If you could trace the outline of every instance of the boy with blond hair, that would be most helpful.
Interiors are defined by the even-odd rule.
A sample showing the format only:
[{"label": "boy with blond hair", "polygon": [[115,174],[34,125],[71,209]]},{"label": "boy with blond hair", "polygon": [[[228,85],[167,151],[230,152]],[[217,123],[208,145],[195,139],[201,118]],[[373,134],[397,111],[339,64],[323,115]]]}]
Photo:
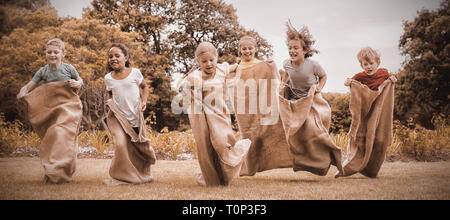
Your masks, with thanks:
[{"label": "boy with blond hair", "polygon": [[[77,155],[78,130],[82,119],[82,105],[79,97],[77,93],[83,84],[83,81],[76,70],[73,66],[62,62],[62,59],[65,55],[65,46],[63,41],[57,38],[49,40],[46,44],[45,53],[47,64],[36,72],[31,81],[22,87],[17,97],[19,99],[23,98],[28,105],[28,118],[34,130],[41,139],[40,150],[41,163],[45,170],[44,183],[51,183],[60,184],[72,181],[72,176],[75,171]],[[39,85],[42,80],[44,83]]]},{"label": "boy with blond hair", "polygon": [[380,64],[380,54],[370,47],[366,47],[361,49],[357,55],[358,61],[359,59],[360,64],[364,71],[357,74],[351,78],[348,78],[344,84],[346,86],[350,86],[352,80],[355,80],[365,85],[372,90],[377,91],[379,86],[386,80],[390,78],[394,82],[396,82],[396,78],[391,74],[389,73],[387,69],[383,68],[378,68]]},{"label": "boy with blond hair", "polygon": [[376,178],[386,157],[387,148],[392,142],[393,116],[394,94],[394,83],[398,80],[384,68],[378,68],[380,64],[380,55],[370,47],[366,47],[361,49],[357,56],[361,66],[364,71],[346,80],[345,85],[350,87],[350,99],[349,108],[352,115],[352,123],[348,134],[349,138],[349,143],[347,148],[346,155],[343,165],[343,172],[339,172],[336,177],[348,176],[359,173],[371,178]]},{"label": "boy with blond hair", "polygon": [[46,44],[46,48],[45,53],[46,55],[47,65],[39,69],[35,74],[31,81],[22,88],[16,98],[21,98],[27,94],[30,91],[37,87],[38,83],[43,80],[45,83],[61,81],[68,81],[69,85],[73,88],[80,89],[83,84],[83,82],[81,78],[76,70],[72,65],[62,62],[62,59],[65,55],[65,45],[63,41],[57,38],[49,40]]}]

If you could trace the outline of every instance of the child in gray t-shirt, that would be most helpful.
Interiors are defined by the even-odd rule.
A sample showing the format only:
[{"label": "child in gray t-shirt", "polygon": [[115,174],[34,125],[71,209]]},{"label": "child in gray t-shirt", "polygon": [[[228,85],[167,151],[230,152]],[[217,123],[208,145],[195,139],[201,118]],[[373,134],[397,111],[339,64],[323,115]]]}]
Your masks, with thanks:
[{"label": "child in gray t-shirt", "polygon": [[289,49],[290,59],[285,61],[283,65],[286,73],[283,77],[283,82],[287,84],[290,88],[291,93],[289,96],[291,100],[296,100],[307,96],[311,86],[318,84],[316,91],[316,93],[321,91],[326,82],[327,77],[325,72],[319,63],[313,60],[309,59],[314,53],[318,53],[318,51],[312,48],[313,41],[307,27],[303,27],[300,32],[292,28],[289,29],[287,33],[287,42]]},{"label": "child in gray t-shirt", "polygon": [[47,41],[45,53],[46,55],[47,64],[36,72],[32,80],[23,87],[21,89],[17,97],[19,99],[23,97],[35,88],[36,88],[39,82],[43,80],[45,83],[63,81],[68,81],[70,86],[73,88],[80,89],[83,84],[83,81],[76,70],[72,65],[68,64],[62,62],[62,59],[65,55],[65,47],[64,42],[57,38]]}]

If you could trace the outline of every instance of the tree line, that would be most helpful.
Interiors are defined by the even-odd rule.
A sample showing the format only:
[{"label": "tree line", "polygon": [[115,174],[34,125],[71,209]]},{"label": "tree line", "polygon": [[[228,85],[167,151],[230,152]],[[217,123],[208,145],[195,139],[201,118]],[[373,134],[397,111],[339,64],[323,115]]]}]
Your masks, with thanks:
[{"label": "tree line", "polygon": [[[146,112],[154,129],[159,130],[165,127],[171,130],[181,128],[187,124],[185,116],[174,115],[170,109],[171,100],[175,94],[170,85],[172,74],[185,73],[194,65],[193,56],[196,46],[203,41],[210,41],[219,49],[219,62],[235,63],[239,39],[247,34],[257,38],[259,48],[258,57],[265,59],[272,56],[272,46],[254,30],[248,30],[238,23],[236,11],[231,5],[219,0],[93,0],[90,8],[84,9],[82,18],[59,17],[48,0],[2,0],[0,4],[0,46],[1,50],[0,57],[0,111],[8,121],[19,120],[26,124],[26,108],[15,97],[21,86],[28,82],[37,70],[45,64],[44,45],[47,40],[56,37],[61,38],[66,44],[66,56],[64,61],[75,66],[85,83],[80,93],[83,106],[83,129],[104,129],[106,91],[103,78],[106,73],[107,49],[114,42],[126,43],[130,48],[132,65],[141,70],[151,89]],[[413,21],[404,21],[404,33],[399,41],[399,47],[405,58],[403,68],[397,76],[399,80],[396,85],[395,118],[404,121],[412,117],[417,123],[430,128],[432,117],[437,114],[449,115],[449,97],[448,88],[450,47],[448,43],[450,28],[450,0],[444,0],[436,11],[421,10]],[[351,122],[347,96],[340,94],[326,96],[333,110],[333,131],[347,130]]]}]

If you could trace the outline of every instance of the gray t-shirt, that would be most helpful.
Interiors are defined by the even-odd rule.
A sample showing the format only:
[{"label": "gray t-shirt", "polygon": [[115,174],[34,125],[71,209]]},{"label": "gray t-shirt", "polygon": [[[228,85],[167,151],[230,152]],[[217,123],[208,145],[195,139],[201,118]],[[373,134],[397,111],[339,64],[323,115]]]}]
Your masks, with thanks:
[{"label": "gray t-shirt", "polygon": [[318,62],[307,58],[302,66],[298,68],[293,67],[290,60],[286,60],[283,65],[285,70],[288,75],[288,83],[291,88],[293,98],[298,99],[307,96],[310,88],[315,84],[318,84],[320,78],[326,75],[325,71],[323,69]]},{"label": "gray t-shirt", "polygon": [[32,79],[33,82],[38,83],[42,80],[44,80],[46,84],[47,83],[51,82],[66,81],[72,79],[76,79],[80,76],[76,70],[72,65],[64,63],[61,63],[60,67],[56,70],[53,70],[48,64],[41,68],[37,71]]}]

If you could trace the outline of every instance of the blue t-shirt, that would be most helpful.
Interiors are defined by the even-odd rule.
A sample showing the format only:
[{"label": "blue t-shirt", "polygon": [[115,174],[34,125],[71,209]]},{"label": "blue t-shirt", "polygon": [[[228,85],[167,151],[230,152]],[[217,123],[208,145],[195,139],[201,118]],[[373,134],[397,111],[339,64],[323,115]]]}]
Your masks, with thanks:
[{"label": "blue t-shirt", "polygon": [[45,82],[45,83],[62,81],[66,81],[71,79],[75,79],[79,78],[79,75],[75,68],[72,65],[64,63],[61,63],[60,67],[58,69],[54,70],[51,68],[49,64],[48,64],[41,68],[37,71],[32,79],[33,82],[38,83],[42,80],[46,81]]}]

